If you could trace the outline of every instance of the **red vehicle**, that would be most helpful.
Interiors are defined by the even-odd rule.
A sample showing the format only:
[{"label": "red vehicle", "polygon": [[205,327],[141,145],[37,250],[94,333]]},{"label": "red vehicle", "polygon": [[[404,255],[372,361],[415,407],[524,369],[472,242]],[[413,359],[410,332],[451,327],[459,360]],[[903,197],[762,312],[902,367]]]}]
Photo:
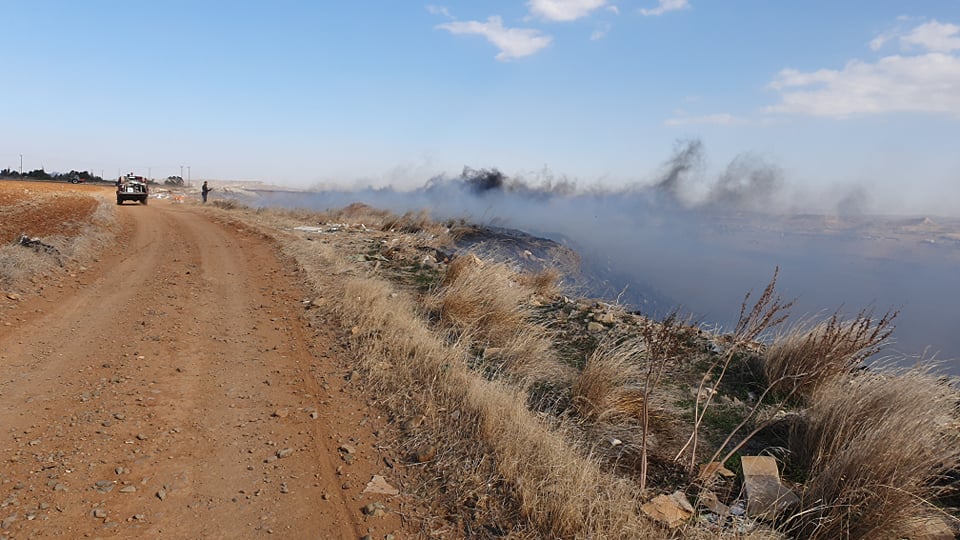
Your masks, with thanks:
[{"label": "red vehicle", "polygon": [[129,200],[136,201],[146,206],[149,192],[148,182],[145,177],[133,175],[132,173],[118,178],[116,194],[117,194],[117,205],[121,205],[125,201]]}]

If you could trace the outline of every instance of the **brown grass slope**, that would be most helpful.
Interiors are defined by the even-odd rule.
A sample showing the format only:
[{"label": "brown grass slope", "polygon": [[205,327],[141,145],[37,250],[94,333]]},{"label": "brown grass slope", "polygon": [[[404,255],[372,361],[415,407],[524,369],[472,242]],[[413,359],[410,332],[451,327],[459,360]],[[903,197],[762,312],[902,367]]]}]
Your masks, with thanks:
[{"label": "brown grass slope", "polygon": [[[357,204],[345,209],[326,213],[253,211],[233,212],[277,239],[300,264],[330,317],[334,317],[352,341],[358,367],[406,435],[398,443],[412,457],[408,466],[424,472],[416,492],[422,501],[436,501],[434,518],[425,518],[420,530],[425,537],[451,523],[460,535],[481,538],[768,538],[781,534],[749,520],[733,520],[720,527],[694,524],[670,532],[643,516],[638,507],[654,495],[682,488],[695,497],[701,487],[692,476],[654,474],[646,492],[630,456],[671,457],[688,435],[699,444],[676,453],[684,469],[728,448],[761,451],[771,444],[767,431],[787,410],[795,428],[781,455],[803,503],[775,525],[796,538],[910,538],[910,530],[933,513],[954,521],[949,511],[936,508],[949,483],[943,477],[957,469],[957,389],[925,373],[904,373],[887,370],[851,371],[889,336],[890,315],[876,320],[863,313],[851,323],[835,319],[798,330],[765,348],[755,343],[761,332],[779,321],[785,308],[769,286],[751,311],[743,304],[743,327],[730,336],[713,336],[680,324],[669,327],[620,311],[601,313],[586,305],[551,299],[553,279],[517,275],[508,264],[465,256],[437,269],[420,264],[423,253],[433,253],[449,239],[450,229],[415,214],[398,217]],[[289,233],[291,227],[302,224],[328,226],[330,233]],[[738,497],[738,483],[726,486],[727,503]],[[759,364],[765,374],[749,380],[747,367]],[[559,341],[576,334],[576,347]],[[792,392],[773,387],[788,381]]]}]

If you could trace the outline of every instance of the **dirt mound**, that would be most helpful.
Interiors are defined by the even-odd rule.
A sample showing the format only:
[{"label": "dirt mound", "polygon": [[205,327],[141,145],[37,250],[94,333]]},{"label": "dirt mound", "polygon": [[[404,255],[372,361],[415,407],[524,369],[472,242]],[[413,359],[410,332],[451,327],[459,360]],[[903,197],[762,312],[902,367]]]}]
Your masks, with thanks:
[{"label": "dirt mound", "polygon": [[0,183],[0,206],[3,210],[4,218],[0,223],[0,244],[14,242],[22,234],[32,237],[42,237],[54,235],[73,236],[77,234],[96,209],[98,204],[97,193],[104,188],[83,186],[67,186],[59,184],[32,182],[4,181]]}]

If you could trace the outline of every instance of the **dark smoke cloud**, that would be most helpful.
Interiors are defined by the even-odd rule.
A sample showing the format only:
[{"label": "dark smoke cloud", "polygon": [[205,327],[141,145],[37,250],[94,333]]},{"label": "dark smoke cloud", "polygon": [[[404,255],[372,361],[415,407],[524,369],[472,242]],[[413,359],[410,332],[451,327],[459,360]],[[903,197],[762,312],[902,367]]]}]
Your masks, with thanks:
[{"label": "dark smoke cloud", "polygon": [[556,196],[570,196],[577,192],[576,183],[565,178],[556,179],[549,169],[542,169],[536,182],[517,177],[511,178],[495,168],[487,169],[476,169],[466,166],[462,171],[459,176],[451,178],[440,176],[430,179],[421,190],[428,194],[437,194],[452,189],[456,191],[462,189],[472,194],[480,196],[490,193],[505,193],[515,195],[522,198],[544,199]]},{"label": "dark smoke cloud", "polygon": [[729,208],[761,210],[768,206],[784,185],[782,170],[774,164],[768,162],[761,157],[751,154],[740,154],[734,158],[709,192],[709,204]]},{"label": "dark smoke cloud", "polygon": [[[903,308],[896,337],[900,340],[900,350],[916,354],[928,345],[948,356],[960,357],[960,338],[955,331],[958,322],[955,304],[942,291],[960,290],[960,276],[954,263],[946,264],[937,244],[917,248],[922,257],[892,257],[873,251],[892,244],[873,244],[854,227],[849,234],[820,234],[815,224],[802,231],[775,225],[793,219],[773,214],[777,208],[791,208],[780,199],[798,198],[786,192],[783,170],[770,161],[754,154],[740,154],[716,175],[707,175],[704,145],[696,140],[679,142],[657,173],[628,187],[614,190],[578,189],[573,181],[555,177],[548,169],[526,178],[512,177],[496,169],[465,168],[458,175],[432,177],[422,188],[404,191],[391,188],[264,195],[263,205],[336,209],[358,201],[399,213],[427,208],[436,219],[461,218],[480,224],[512,228],[557,241],[578,250],[586,264],[610,277],[612,292],[627,291],[622,300],[628,303],[651,297],[662,299],[660,314],[677,304],[703,322],[714,322],[728,327],[734,323],[745,291],[763,289],[776,265],[781,267],[780,290],[785,297],[799,297],[798,316],[846,306],[855,311],[866,306]],[[870,194],[861,188],[843,193],[825,206],[850,217],[863,212]],[[810,223],[835,223],[833,218]]]},{"label": "dark smoke cloud", "polygon": [[664,171],[660,179],[654,184],[654,188],[658,191],[677,201],[683,200],[684,193],[682,188],[690,182],[690,176],[698,174],[702,170],[705,163],[705,152],[702,142],[698,139],[679,141],[674,145],[674,153],[663,166]]}]

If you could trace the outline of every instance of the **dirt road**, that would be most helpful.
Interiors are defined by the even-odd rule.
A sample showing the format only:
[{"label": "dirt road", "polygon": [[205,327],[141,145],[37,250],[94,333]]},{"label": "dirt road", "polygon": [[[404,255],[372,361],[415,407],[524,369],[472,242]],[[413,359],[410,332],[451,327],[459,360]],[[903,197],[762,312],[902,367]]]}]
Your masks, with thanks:
[{"label": "dirt road", "polygon": [[369,520],[360,509],[378,498],[360,494],[371,474],[386,473],[370,440],[379,420],[346,386],[334,339],[327,331],[310,328],[301,316],[305,295],[270,244],[252,232],[212,221],[203,207],[157,203],[148,206],[126,205],[117,208],[124,232],[116,249],[90,268],[5,312],[0,342],[0,538],[55,537],[278,538],[380,538],[400,527],[396,515]]}]

